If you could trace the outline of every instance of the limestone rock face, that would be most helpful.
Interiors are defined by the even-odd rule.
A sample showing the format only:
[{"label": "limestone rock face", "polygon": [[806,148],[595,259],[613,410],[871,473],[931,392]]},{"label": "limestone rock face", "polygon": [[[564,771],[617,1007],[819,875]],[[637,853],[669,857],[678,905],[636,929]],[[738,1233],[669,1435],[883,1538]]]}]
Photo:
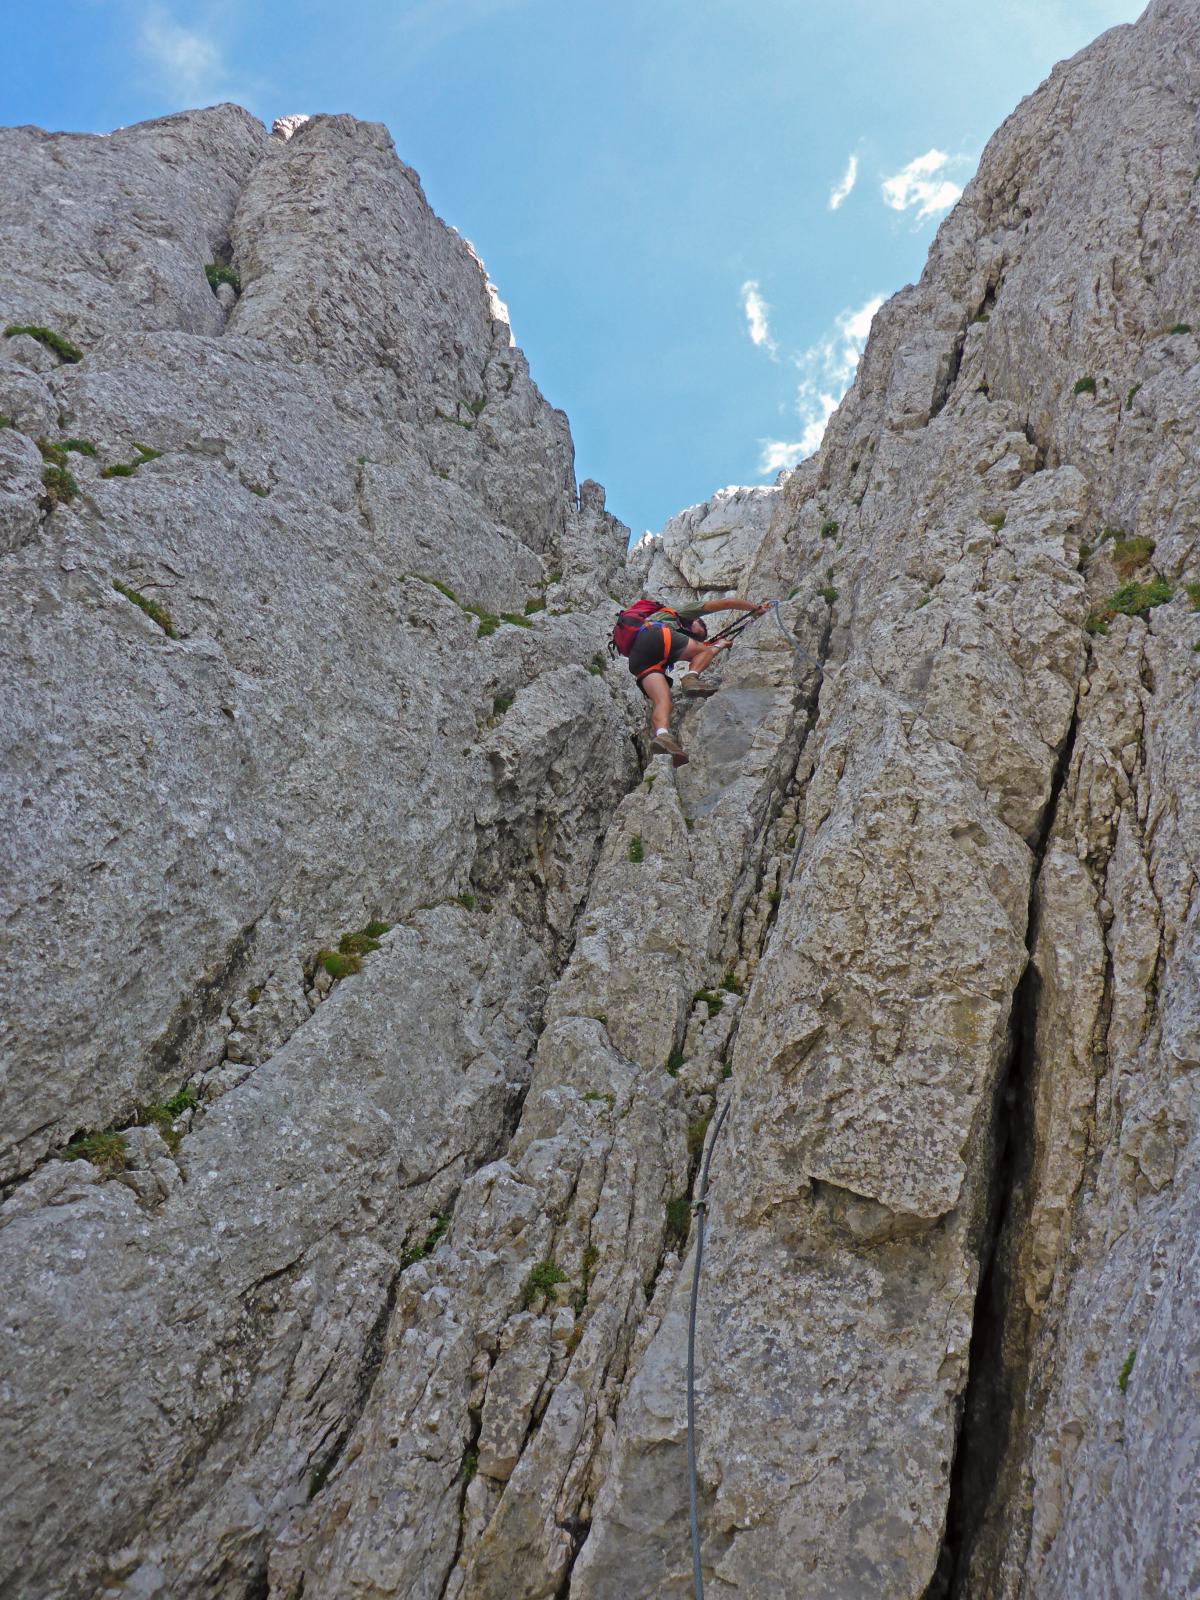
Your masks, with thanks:
[{"label": "limestone rock face", "polygon": [[688,508],[669,519],[659,533],[644,535],[630,553],[631,564],[644,575],[642,585],[651,594],[675,594],[684,587],[704,597],[706,591],[727,591],[738,588],[777,504],[779,491],[776,487],[730,487],[717,491],[709,500]]},{"label": "limestone rock face", "polygon": [[[1076,1600],[1109,1592],[1174,1600],[1200,1591],[1200,1155],[1195,1079],[1200,1065],[1200,513],[1197,194],[1200,19],[1185,0],[1162,0],[1064,65],[1000,128],[916,284],[885,305],[821,452],[772,489],[722,491],[634,549],[592,482],[575,487],[567,422],[539,396],[475,253],[432,214],[382,128],[346,117],[284,117],[271,136],[236,107],[186,114],[98,140],[23,129],[4,135],[4,246],[22,287],[4,322],[52,330],[0,340],[0,536],[6,816],[0,1270],[7,1290],[0,1409],[7,1493],[0,1590],[21,1597],[636,1600],[691,1594],[684,1374],[695,1237],[688,1201],[719,1109],[697,1335],[698,1493],[706,1593],[755,1600]],[[633,679],[602,652],[614,602],[646,589],[680,599],[733,590],[789,597],[713,666],[721,693],[677,711],[689,765],[646,759]],[[27,208],[34,191],[77,204],[81,230]]]}]

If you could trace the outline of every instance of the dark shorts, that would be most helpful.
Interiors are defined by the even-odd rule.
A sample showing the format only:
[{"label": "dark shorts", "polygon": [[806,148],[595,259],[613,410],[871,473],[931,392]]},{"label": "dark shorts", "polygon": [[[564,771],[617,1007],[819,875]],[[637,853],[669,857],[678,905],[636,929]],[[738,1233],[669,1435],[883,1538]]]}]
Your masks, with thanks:
[{"label": "dark shorts", "polygon": [[630,671],[637,675],[647,668],[662,664],[664,668],[678,662],[684,654],[689,643],[693,642],[689,635],[678,629],[670,628],[671,642],[668,661],[663,664],[664,646],[662,625],[642,628],[635,640],[628,658]]}]

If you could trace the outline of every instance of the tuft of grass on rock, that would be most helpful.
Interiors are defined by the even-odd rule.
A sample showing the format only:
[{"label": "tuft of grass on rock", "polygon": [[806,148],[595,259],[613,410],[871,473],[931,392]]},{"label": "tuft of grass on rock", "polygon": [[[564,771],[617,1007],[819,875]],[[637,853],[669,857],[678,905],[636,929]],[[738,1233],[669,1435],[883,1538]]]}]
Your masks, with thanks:
[{"label": "tuft of grass on rock", "polygon": [[603,657],[598,653],[587,666],[586,670],[593,675],[603,675],[605,668]]},{"label": "tuft of grass on rock", "polygon": [[464,1485],[469,1484],[477,1474],[478,1468],[478,1450],[470,1449],[464,1453],[461,1476]]},{"label": "tuft of grass on rock", "polygon": [[363,931],[367,936],[373,939],[379,939],[391,929],[391,925],[379,919],[371,919]]},{"label": "tuft of grass on rock", "polygon": [[65,452],[73,452],[92,457],[96,457],[97,451],[93,441],[71,437],[59,441],[59,448]]},{"label": "tuft of grass on rock", "polygon": [[470,913],[475,909],[476,901],[476,897],[471,892],[463,892],[457,896],[453,897],[451,903],[457,904]]},{"label": "tuft of grass on rock", "polygon": [[707,1130],[711,1121],[711,1113],[699,1117],[689,1122],[686,1135],[687,1152],[690,1159],[694,1159],[703,1151]]},{"label": "tuft of grass on rock", "polygon": [[53,443],[42,436],[38,436],[34,441],[44,461],[64,468],[67,463],[67,455],[64,445]]},{"label": "tuft of grass on rock", "polygon": [[680,1255],[686,1246],[690,1228],[691,1205],[689,1197],[685,1194],[674,1198],[666,1204],[666,1244]]},{"label": "tuft of grass on rock", "polygon": [[439,1215],[434,1218],[432,1225],[423,1237],[412,1245],[406,1246],[401,1255],[401,1269],[409,1267],[432,1253],[450,1226],[450,1217],[446,1215]]},{"label": "tuft of grass on rock", "polygon": [[112,588],[134,604],[162,629],[167,636],[174,639],[178,637],[169,612],[159,603],[124,584],[116,579],[112,579]]},{"label": "tuft of grass on rock", "polygon": [[1114,541],[1109,555],[1113,565],[1119,575],[1124,578],[1130,578],[1134,572],[1148,561],[1155,548],[1155,542],[1148,537],[1139,536],[1130,538],[1117,537]]},{"label": "tuft of grass on rock", "polygon": [[4,331],[6,338],[24,335],[34,339],[57,355],[65,363],[77,363],[83,359],[83,352],[67,339],[48,328],[38,325],[13,325],[6,326]]},{"label": "tuft of grass on rock", "polygon": [[40,499],[44,509],[51,510],[58,504],[71,502],[79,493],[77,481],[65,467],[57,465],[48,465],[43,469],[42,480],[45,493]]},{"label": "tuft of grass on rock", "polygon": [[529,617],[522,614],[500,613],[500,621],[513,626],[517,626],[525,628],[531,628],[533,624]]},{"label": "tuft of grass on rock", "polygon": [[163,457],[164,451],[151,448],[135,441],[134,446],[135,451],[139,457],[139,465]]},{"label": "tuft of grass on rock", "polygon": [[1186,582],[1184,586],[1184,591],[1194,612],[1200,612],[1200,582]]},{"label": "tuft of grass on rock", "polygon": [[339,954],[360,956],[372,953],[380,948],[380,941],[364,930],[345,933],[339,938],[338,949]]},{"label": "tuft of grass on rock", "polygon": [[632,864],[641,864],[644,860],[644,845],[640,835],[635,835],[628,846],[628,858]]},{"label": "tuft of grass on rock", "polygon": [[819,589],[817,592],[832,609],[838,598],[838,590],[831,584],[827,584]]},{"label": "tuft of grass on rock", "polygon": [[333,980],[337,981],[361,971],[361,956],[357,954],[324,949],[317,952],[316,961]]},{"label": "tuft of grass on rock", "polygon": [[1137,1352],[1137,1347],[1132,1347],[1128,1353],[1118,1373],[1117,1380],[1117,1387],[1122,1394],[1126,1393],[1129,1379],[1135,1363]]},{"label": "tuft of grass on rock", "polygon": [[1127,393],[1125,401],[1125,410],[1131,408],[1134,399],[1143,385],[1144,384],[1140,381],[1131,386]]},{"label": "tuft of grass on rock", "polygon": [[526,601],[524,608],[525,615],[530,616],[545,609],[546,602],[544,597],[535,597]]},{"label": "tuft of grass on rock", "polygon": [[1096,381],[1094,376],[1088,375],[1078,379],[1075,383],[1073,393],[1077,395],[1086,393],[1091,394],[1096,394]]},{"label": "tuft of grass on rock", "polygon": [[720,995],[706,988],[701,988],[693,995],[693,1004],[703,1002],[707,1008],[710,1021],[723,1010],[724,1000]]},{"label": "tuft of grass on rock", "polygon": [[115,1174],[125,1170],[127,1152],[123,1135],[118,1132],[103,1132],[86,1135],[71,1141],[61,1152],[61,1158],[68,1161],[86,1160],[105,1173]]},{"label": "tuft of grass on rock", "polygon": [[1000,531],[1005,526],[1006,518],[1006,513],[1001,512],[985,518],[985,522],[995,531]]},{"label": "tuft of grass on rock", "polygon": [[1136,616],[1145,619],[1150,609],[1170,602],[1173,593],[1169,582],[1159,574],[1148,583],[1130,582],[1123,585],[1100,607],[1089,616],[1084,625],[1087,633],[1102,634],[1108,632],[1108,625],[1116,615]]},{"label": "tuft of grass on rock", "polygon": [[207,281],[214,292],[223,284],[229,284],[237,295],[241,293],[240,275],[233,267],[215,263],[207,263],[204,268]]},{"label": "tuft of grass on rock", "polygon": [[455,604],[459,604],[455,592],[445,583],[435,578],[417,574],[418,580],[432,586]]},{"label": "tuft of grass on rock", "polygon": [[820,527],[820,537],[824,539],[835,539],[839,531],[839,523],[835,520],[825,520]]},{"label": "tuft of grass on rock", "polygon": [[726,972],[721,981],[721,988],[732,994],[739,995],[744,994],[744,985],[734,972],[731,970]]},{"label": "tuft of grass on rock", "polygon": [[136,472],[138,463],[115,463],[103,468],[100,473],[100,478],[109,479],[132,477]]},{"label": "tuft of grass on rock", "polygon": [[250,482],[245,485],[249,492],[259,497],[265,497],[270,493],[269,488],[258,482]]},{"label": "tuft of grass on rock", "polygon": [[552,1258],[538,1263],[532,1268],[523,1285],[521,1296],[522,1309],[529,1309],[539,1297],[551,1295],[557,1286],[568,1281],[568,1276]]},{"label": "tuft of grass on rock", "polygon": [[493,715],[497,717],[503,716],[513,704],[514,700],[514,696],[510,695],[497,695],[493,701]]},{"label": "tuft of grass on rock", "polygon": [[1190,324],[1183,322],[1178,322],[1170,327],[1166,332],[1166,336],[1183,335],[1191,333],[1192,329]]},{"label": "tuft of grass on rock", "polygon": [[684,1063],[685,1059],[682,1049],[673,1049],[664,1065],[664,1069],[671,1077],[677,1077]]}]

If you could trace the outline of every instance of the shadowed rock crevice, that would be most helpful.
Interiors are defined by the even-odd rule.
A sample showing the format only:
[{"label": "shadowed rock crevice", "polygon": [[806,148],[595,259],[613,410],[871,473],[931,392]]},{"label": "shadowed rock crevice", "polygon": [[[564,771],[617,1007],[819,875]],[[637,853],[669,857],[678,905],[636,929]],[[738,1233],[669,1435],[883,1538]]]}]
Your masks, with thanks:
[{"label": "shadowed rock crevice", "polygon": [[993,1156],[983,1237],[979,1249],[980,1275],[973,1315],[966,1386],[962,1399],[949,1484],[945,1534],[936,1570],[922,1600],[972,1600],[970,1567],[974,1544],[986,1522],[997,1515],[997,1499],[1012,1490],[1001,1473],[1014,1431],[1021,1427],[1028,1358],[1027,1337],[1028,1316],[1022,1303],[1023,1286],[1015,1276],[1016,1244],[1028,1215],[1028,1186],[1034,1164],[1034,1063],[1041,981],[1035,962],[1041,872],[1075,748],[1079,714],[1077,702],[1056,766],[1035,847],[1026,936],[1028,959],[1013,998],[1010,1024],[1012,1045],[1008,1066],[997,1082],[992,1138]]}]

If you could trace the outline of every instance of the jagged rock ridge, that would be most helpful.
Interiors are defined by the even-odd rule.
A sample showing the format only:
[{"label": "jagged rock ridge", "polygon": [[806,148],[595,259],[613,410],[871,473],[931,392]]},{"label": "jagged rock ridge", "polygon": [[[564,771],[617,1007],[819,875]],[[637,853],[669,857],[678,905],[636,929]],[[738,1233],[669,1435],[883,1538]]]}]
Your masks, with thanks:
[{"label": "jagged rock ridge", "polygon": [[[592,485],[575,496],[565,422],[543,405],[468,249],[431,216],[380,128],[329,117],[266,133],[235,108],[189,114],[101,140],[6,134],[12,185],[85,204],[78,229],[9,213],[22,290],[7,320],[53,327],[85,352],[70,364],[27,335],[6,341],[1,430],[9,748],[20,868],[6,909],[12,1185],[0,1232],[10,1302],[3,1414],[12,1487],[6,1592],[31,1595],[682,1596],[691,1592],[683,1450],[687,1196],[708,1114],[727,1093],[701,1310],[700,1466],[707,1593],[771,1597],[1189,1595],[1199,1587],[1196,1218],[1198,707],[1196,231],[1200,21],[1182,0],[1162,0],[1058,70],[999,130],[916,285],[886,305],[822,451],[775,491],[716,495],[622,568],[624,537]],[[802,654],[762,623],[726,664],[721,695],[686,712],[687,768],[639,760],[629,676],[598,656],[611,603],[649,582],[781,593]],[[40,509],[41,437],[90,439],[76,498]],[[392,924],[355,974],[315,953],[373,918]],[[60,1158],[73,1133],[120,1130],[126,1171]],[[111,584],[167,605],[176,639]],[[204,282],[206,260],[236,267],[241,291]],[[148,1114],[186,1083],[191,1095],[173,1124]]]}]

